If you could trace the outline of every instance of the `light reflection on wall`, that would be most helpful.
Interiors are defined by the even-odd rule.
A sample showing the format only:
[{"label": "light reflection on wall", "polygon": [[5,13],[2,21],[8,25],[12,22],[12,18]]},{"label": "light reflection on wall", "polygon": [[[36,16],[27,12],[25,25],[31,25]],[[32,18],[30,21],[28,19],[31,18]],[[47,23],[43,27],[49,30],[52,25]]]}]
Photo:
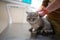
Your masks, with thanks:
[{"label": "light reflection on wall", "polygon": [[43,0],[32,0],[32,3],[29,8],[29,12],[30,11],[36,12],[34,11],[38,10],[38,7],[39,9],[42,4]]}]

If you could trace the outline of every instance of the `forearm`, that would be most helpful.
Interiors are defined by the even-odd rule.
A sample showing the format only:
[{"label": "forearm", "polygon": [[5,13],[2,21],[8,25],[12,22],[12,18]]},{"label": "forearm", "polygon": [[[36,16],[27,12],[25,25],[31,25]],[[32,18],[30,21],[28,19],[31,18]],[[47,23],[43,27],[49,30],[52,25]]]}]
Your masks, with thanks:
[{"label": "forearm", "polygon": [[47,6],[47,9],[49,13],[59,8],[60,8],[60,0],[56,0],[55,2]]}]

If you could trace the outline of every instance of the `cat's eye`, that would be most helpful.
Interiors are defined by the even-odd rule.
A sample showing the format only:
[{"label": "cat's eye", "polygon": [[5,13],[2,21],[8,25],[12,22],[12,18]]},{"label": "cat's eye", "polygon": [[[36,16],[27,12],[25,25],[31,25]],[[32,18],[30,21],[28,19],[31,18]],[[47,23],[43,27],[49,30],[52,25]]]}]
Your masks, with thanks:
[{"label": "cat's eye", "polygon": [[27,20],[30,20],[30,18],[27,18]]},{"label": "cat's eye", "polygon": [[32,21],[36,20],[35,19],[34,17]]}]

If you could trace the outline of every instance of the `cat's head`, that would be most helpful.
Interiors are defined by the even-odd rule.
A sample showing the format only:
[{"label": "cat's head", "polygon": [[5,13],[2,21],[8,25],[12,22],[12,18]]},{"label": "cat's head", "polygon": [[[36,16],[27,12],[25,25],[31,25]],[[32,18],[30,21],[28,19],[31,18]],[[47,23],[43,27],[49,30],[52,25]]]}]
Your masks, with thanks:
[{"label": "cat's head", "polygon": [[37,12],[26,12],[27,14],[27,16],[32,17],[38,17],[38,16]]},{"label": "cat's head", "polygon": [[39,13],[33,12],[26,12],[27,14],[27,21],[32,24],[39,23],[37,22],[41,21],[41,17],[37,14]]}]

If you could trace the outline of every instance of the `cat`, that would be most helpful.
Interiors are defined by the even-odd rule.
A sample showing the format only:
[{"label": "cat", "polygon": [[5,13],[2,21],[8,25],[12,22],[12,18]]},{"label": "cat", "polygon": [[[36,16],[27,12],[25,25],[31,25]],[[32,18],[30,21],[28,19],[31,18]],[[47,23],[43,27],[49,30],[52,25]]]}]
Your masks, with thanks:
[{"label": "cat", "polygon": [[47,19],[45,15],[44,17],[39,16],[37,12],[26,12],[27,14],[27,21],[31,26],[30,32],[31,31],[37,31],[41,33],[46,32],[44,33],[48,33],[53,32],[53,31],[52,27],[50,23]]},{"label": "cat", "polygon": [[39,14],[37,14],[34,12],[28,12],[27,15],[27,20],[32,27],[32,28],[36,30],[37,29],[41,26],[42,26],[43,22],[42,21],[38,15]]}]

